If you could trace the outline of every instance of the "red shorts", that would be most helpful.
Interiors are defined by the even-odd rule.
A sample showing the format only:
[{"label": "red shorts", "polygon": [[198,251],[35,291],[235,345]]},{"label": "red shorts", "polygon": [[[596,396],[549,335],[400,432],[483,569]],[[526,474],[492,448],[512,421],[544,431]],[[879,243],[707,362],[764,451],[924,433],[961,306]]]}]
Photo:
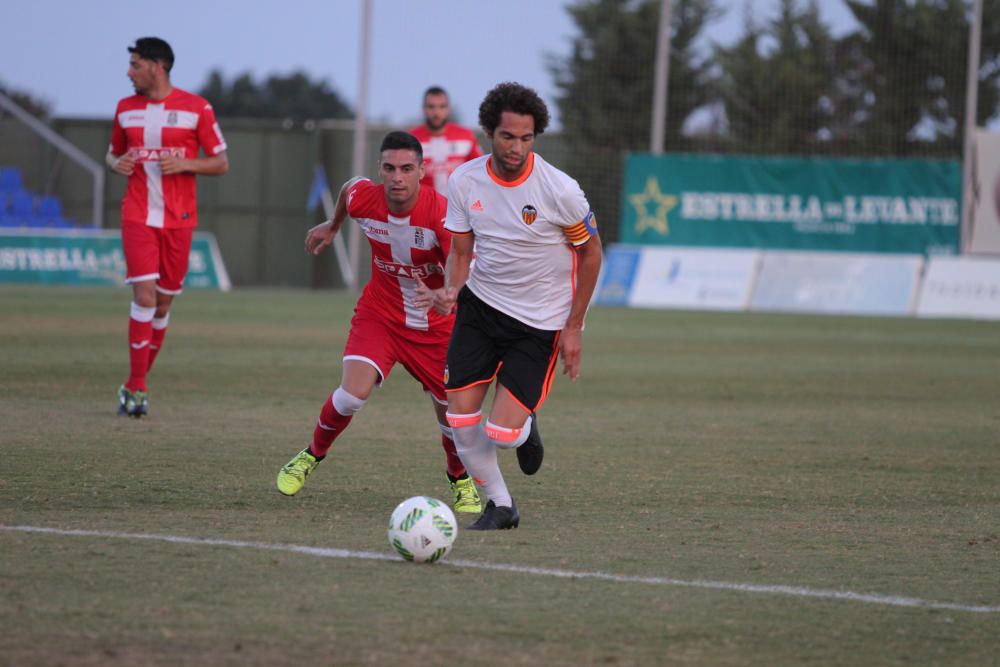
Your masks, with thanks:
[{"label": "red shorts", "polygon": [[366,312],[355,311],[344,352],[344,360],[353,359],[370,363],[380,374],[380,384],[386,380],[395,364],[399,363],[442,405],[447,401],[444,385],[444,368],[452,326],[439,327],[432,331],[422,331],[410,329],[402,325],[385,322],[383,318]]},{"label": "red shorts", "polygon": [[167,294],[179,294],[182,290],[183,282],[187,272],[194,228],[161,228],[151,227],[142,223],[122,222],[122,243],[127,269],[126,283],[132,283],[156,279],[157,290]]}]

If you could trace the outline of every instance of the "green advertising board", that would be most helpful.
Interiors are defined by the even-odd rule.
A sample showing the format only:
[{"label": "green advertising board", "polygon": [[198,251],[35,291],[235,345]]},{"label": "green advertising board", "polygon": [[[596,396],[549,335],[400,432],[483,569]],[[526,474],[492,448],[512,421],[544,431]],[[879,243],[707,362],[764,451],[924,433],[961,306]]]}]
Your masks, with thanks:
[{"label": "green advertising board", "polygon": [[958,254],[961,207],[961,171],[958,162],[927,160],[867,160],[632,154],[626,162],[621,241],[634,244],[901,253]]},{"label": "green advertising board", "polygon": [[[3,230],[0,234],[0,284],[53,284],[90,286],[101,285],[120,285],[124,283],[126,270],[119,231],[110,230],[94,231],[85,230],[75,231],[27,231]],[[227,292],[230,288],[230,282],[213,234],[195,232],[189,259],[189,269],[184,285],[193,288],[216,288]]]}]

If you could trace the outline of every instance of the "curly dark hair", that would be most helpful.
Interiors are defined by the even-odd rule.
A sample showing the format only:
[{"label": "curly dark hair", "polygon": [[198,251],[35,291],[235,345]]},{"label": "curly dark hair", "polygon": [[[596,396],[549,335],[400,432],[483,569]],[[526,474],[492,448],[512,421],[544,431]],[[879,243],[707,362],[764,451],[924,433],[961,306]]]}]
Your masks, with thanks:
[{"label": "curly dark hair", "polygon": [[549,122],[549,113],[546,105],[535,90],[514,82],[505,82],[497,85],[489,91],[480,106],[479,111],[479,124],[491,136],[499,124],[502,112],[507,111],[519,114],[534,116],[534,132],[536,136],[543,133]]}]

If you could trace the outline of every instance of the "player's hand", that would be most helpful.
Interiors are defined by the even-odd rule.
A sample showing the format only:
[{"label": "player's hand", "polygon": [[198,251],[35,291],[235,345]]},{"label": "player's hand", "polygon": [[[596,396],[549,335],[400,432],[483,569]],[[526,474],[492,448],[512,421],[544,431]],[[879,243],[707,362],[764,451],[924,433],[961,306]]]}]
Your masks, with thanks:
[{"label": "player's hand", "polygon": [[172,175],[181,173],[188,170],[188,161],[184,158],[168,154],[161,153],[158,159],[159,164],[163,175]]},{"label": "player's hand", "polygon": [[305,241],[305,252],[312,254],[317,255],[332,243],[335,234],[332,219],[312,227],[308,232]]},{"label": "player's hand", "polygon": [[441,315],[446,315],[452,312],[454,307],[453,303],[448,304],[446,296],[447,292],[446,288],[434,289],[429,288],[419,277],[416,280],[417,286],[416,295],[414,298],[414,304],[426,311],[432,308]]},{"label": "player's hand", "polygon": [[125,153],[116,160],[114,164],[114,170],[115,172],[124,176],[129,176],[134,172],[136,161],[129,153]]},{"label": "player's hand", "polygon": [[443,315],[449,314],[455,311],[458,291],[455,287],[445,287],[439,291],[438,300],[435,306],[436,311]]},{"label": "player's hand", "polygon": [[416,294],[414,298],[414,305],[426,312],[434,306],[436,299],[435,290],[430,289],[418,276],[416,279]]},{"label": "player's hand", "polygon": [[563,374],[569,375],[571,381],[575,381],[579,377],[582,354],[582,331],[577,328],[565,328],[560,335],[559,347],[563,363]]}]

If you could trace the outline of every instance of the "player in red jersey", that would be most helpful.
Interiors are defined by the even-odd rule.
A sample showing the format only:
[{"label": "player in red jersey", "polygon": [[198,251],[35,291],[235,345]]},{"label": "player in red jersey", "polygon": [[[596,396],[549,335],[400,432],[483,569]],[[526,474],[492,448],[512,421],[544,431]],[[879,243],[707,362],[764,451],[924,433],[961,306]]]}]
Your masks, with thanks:
[{"label": "player in red jersey", "polygon": [[444,89],[433,85],[424,92],[423,110],[425,117],[425,123],[412,129],[410,133],[420,141],[423,149],[425,174],[421,181],[422,185],[436,190],[443,195],[447,195],[447,181],[450,175],[458,166],[483,154],[472,131],[467,128],[449,121],[451,109],[448,95]]},{"label": "player in red jersey", "polygon": [[[130,351],[130,375],[118,391],[118,414],[139,418],[148,413],[146,377],[164,341],[172,299],[181,292],[187,270],[193,231],[197,223],[195,174],[218,175],[228,171],[227,147],[210,105],[205,99],[173,86],[169,78],[175,55],[167,42],[156,37],[143,37],[127,50],[131,55],[127,74],[137,94],[119,100],[114,119],[112,135],[106,162],[111,169],[129,179],[122,205],[122,243],[127,269],[126,282],[132,284],[133,294],[128,331]],[[199,148],[207,155],[199,158]]]},{"label": "player in red jersey", "polygon": [[396,363],[402,364],[432,398],[447,460],[447,473],[457,512],[480,512],[481,504],[476,487],[458,456],[446,416],[447,402],[443,378],[446,354],[455,317],[450,313],[443,315],[415,302],[419,288],[442,289],[444,284],[444,266],[451,244],[451,234],[444,229],[447,199],[432,189],[419,185],[424,172],[421,145],[411,134],[391,131],[381,143],[379,169],[384,184],[377,185],[362,177],[347,181],[341,188],[333,218],[308,231],[305,243],[306,251],[316,255],[330,245],[348,215],[355,219],[367,236],[372,252],[371,278],[357,303],[344,353],[341,383],[322,406],[311,444],[280,469],[276,481],[279,492],[290,496],[299,492],[312,472],[358,411],[362,409],[376,385],[383,383]]}]

